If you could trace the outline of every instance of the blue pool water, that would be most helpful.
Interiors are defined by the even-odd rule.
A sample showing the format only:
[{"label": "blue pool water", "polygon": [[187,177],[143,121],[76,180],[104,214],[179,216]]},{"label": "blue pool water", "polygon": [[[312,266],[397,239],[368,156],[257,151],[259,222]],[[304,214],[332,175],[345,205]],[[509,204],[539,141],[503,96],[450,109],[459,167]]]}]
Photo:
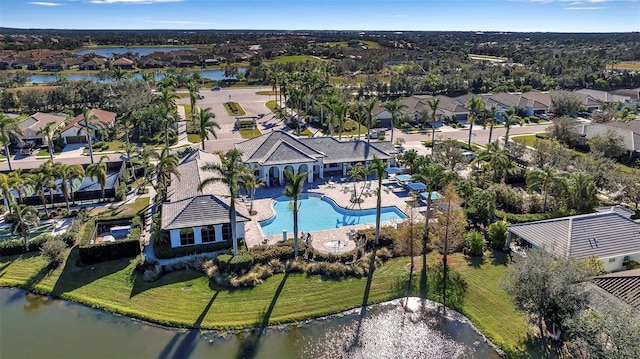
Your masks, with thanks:
[{"label": "blue pool water", "polygon": [[[376,209],[357,210],[345,209],[338,206],[331,200],[314,195],[304,194],[300,201],[299,220],[299,231],[311,232],[338,228],[349,225],[375,223]],[[260,222],[263,232],[266,236],[281,234],[284,228],[291,233],[293,230],[293,216],[290,208],[291,198],[282,196],[275,199],[275,203],[273,207],[276,215],[270,219]],[[383,207],[381,214],[381,221],[386,221],[397,220],[406,218],[405,214],[395,207]]]}]

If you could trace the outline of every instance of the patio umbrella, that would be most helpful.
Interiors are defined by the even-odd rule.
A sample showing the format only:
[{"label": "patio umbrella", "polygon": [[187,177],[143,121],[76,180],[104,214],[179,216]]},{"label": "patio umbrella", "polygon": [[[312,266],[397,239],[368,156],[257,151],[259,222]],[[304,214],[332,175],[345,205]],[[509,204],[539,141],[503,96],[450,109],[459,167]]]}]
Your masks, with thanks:
[{"label": "patio umbrella", "polygon": [[413,182],[415,183],[411,183],[407,184],[407,187],[409,190],[417,192],[422,191],[426,189],[426,185],[423,183],[417,182]]},{"label": "patio umbrella", "polygon": [[[431,193],[431,200],[437,200],[442,198],[442,195],[437,192],[434,191],[429,193]],[[426,192],[424,192],[419,195],[425,200],[429,199],[428,198],[428,193]]]},{"label": "patio umbrella", "polygon": [[385,169],[385,172],[389,174],[400,174],[404,173],[404,170],[400,168],[396,167],[389,167]]}]

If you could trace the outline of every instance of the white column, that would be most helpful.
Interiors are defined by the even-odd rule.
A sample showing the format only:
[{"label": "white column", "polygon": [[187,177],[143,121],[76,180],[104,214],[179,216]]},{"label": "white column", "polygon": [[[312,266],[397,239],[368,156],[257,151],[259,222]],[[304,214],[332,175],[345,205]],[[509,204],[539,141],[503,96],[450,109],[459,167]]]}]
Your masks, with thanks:
[{"label": "white column", "polygon": [[341,172],[343,172],[343,176],[346,176],[347,174],[347,165],[346,163],[342,163],[342,167],[343,171]]},{"label": "white column", "polygon": [[215,242],[221,242],[224,240],[222,236],[222,225],[220,224],[218,225],[214,225],[215,237]]},{"label": "white column", "polygon": [[284,169],[284,167],[279,165],[280,166],[277,166],[279,170],[279,185],[283,185],[284,181],[283,173]]},{"label": "white column", "polygon": [[180,245],[180,230],[178,229],[173,229],[171,230],[170,231],[170,235],[171,247],[174,248],[179,247]]},{"label": "white column", "polygon": [[308,172],[308,182],[311,183],[312,183],[314,179],[313,172],[313,164],[307,164],[307,168],[308,167],[310,166],[311,168]]},{"label": "white column", "polygon": [[319,168],[319,177],[323,179],[324,179],[324,164],[320,161],[318,162]]}]

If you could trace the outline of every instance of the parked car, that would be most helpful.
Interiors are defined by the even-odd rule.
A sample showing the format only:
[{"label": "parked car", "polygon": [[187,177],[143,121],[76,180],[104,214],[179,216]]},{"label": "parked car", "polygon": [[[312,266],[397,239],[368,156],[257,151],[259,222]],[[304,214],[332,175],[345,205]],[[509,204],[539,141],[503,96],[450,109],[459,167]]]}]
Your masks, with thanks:
[{"label": "parked car", "polygon": [[211,88],[211,91],[219,91],[222,89],[219,87],[215,87]]},{"label": "parked car", "polygon": [[463,150],[462,153],[466,160],[471,161],[475,159],[475,153],[471,151]]}]

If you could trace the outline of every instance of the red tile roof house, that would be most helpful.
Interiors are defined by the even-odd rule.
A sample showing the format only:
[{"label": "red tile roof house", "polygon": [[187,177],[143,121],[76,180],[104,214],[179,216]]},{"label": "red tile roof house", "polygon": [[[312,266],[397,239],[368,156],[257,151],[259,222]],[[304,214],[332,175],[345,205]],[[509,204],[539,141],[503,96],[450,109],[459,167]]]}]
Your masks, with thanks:
[{"label": "red tile roof house", "polygon": [[124,57],[123,57],[116,60],[112,63],[112,66],[117,68],[124,69],[133,69],[134,61]]},{"label": "red tile roof house", "polygon": [[[88,143],[84,126],[84,114],[79,114],[65,127],[61,133],[61,137],[64,139],[66,144],[83,143]],[[99,126],[91,126],[93,130],[98,132],[98,135],[102,129],[114,127],[117,114],[116,113],[98,109],[93,109],[89,111],[91,115],[97,117],[92,122],[97,124]]]}]

